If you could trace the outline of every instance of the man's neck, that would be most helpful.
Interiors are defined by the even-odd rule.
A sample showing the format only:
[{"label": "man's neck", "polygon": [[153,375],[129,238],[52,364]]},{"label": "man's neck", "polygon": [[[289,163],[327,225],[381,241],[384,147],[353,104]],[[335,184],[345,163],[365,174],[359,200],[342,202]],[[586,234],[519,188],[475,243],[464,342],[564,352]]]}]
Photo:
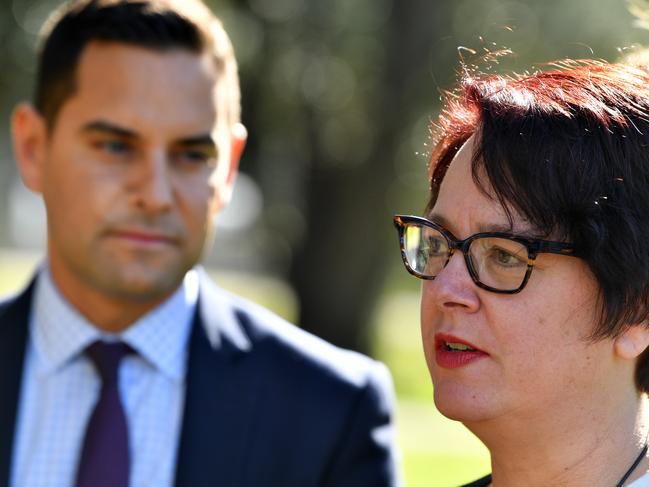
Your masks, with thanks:
[{"label": "man's neck", "polygon": [[173,294],[174,290],[165,295],[145,300],[129,299],[125,297],[110,296],[74,280],[66,280],[64,285],[58,280],[55,272],[50,267],[50,273],[53,283],[61,294],[82,316],[100,330],[109,333],[119,333],[128,328],[143,316],[161,304]]},{"label": "man's neck", "polygon": [[[524,418],[509,418],[484,424],[466,425],[490,448],[494,487],[535,486],[577,487],[582,485],[609,487],[615,485],[631,465],[640,452],[646,440],[649,425],[647,421],[649,410],[646,397],[628,393],[624,400],[618,398],[600,401],[594,397],[582,408],[570,401],[566,401],[563,410],[539,409],[536,415],[528,415]],[[647,470],[649,460],[645,458],[629,479],[634,480]]]}]

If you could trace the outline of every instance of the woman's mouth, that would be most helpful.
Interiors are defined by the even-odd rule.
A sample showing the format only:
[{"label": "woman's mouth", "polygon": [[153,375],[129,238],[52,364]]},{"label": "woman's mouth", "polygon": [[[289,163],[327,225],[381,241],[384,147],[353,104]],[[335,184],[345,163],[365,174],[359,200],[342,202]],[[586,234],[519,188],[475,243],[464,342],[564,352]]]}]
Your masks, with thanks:
[{"label": "woman's mouth", "polygon": [[438,366],[448,369],[453,369],[465,366],[479,359],[489,357],[488,353],[481,350],[476,346],[464,340],[454,336],[439,333],[435,335],[435,359]]},{"label": "woman's mouth", "polygon": [[443,346],[449,351],[477,351],[477,350],[463,343],[445,342],[444,342]]}]

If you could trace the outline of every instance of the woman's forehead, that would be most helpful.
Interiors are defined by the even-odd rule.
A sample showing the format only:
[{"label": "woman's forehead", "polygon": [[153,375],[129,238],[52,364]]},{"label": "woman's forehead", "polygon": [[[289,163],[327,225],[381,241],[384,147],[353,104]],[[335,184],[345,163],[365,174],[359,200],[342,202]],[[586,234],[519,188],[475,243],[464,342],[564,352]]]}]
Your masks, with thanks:
[{"label": "woman's forehead", "polygon": [[440,222],[450,230],[462,233],[474,233],[486,231],[501,231],[505,230],[517,233],[529,233],[532,229],[528,221],[514,210],[506,211],[495,197],[491,186],[486,178],[486,174],[479,175],[481,183],[480,188],[474,180],[472,170],[472,162],[476,146],[476,136],[472,135],[462,146],[451,162],[441,183],[437,200],[428,216],[432,219]]}]

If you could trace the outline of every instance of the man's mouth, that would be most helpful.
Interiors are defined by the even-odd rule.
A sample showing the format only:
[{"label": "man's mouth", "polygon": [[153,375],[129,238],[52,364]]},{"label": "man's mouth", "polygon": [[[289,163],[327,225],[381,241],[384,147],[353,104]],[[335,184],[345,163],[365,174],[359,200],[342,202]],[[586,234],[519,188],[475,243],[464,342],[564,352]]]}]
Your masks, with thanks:
[{"label": "man's mouth", "polygon": [[148,246],[172,246],[177,244],[178,242],[175,237],[168,234],[143,230],[120,229],[111,231],[107,235],[108,237],[115,238],[132,243],[132,244]]}]

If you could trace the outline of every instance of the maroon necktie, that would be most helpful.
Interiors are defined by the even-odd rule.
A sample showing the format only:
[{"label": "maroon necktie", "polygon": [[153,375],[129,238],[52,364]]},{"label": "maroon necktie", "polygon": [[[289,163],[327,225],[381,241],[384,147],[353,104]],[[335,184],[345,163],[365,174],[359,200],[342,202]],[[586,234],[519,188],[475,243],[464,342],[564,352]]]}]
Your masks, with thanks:
[{"label": "maroon necktie", "polygon": [[124,410],[119,396],[118,385],[118,370],[121,359],[133,350],[122,342],[110,343],[99,341],[89,346],[86,353],[94,364],[102,380],[100,396],[98,401],[87,425],[77,475],[76,487],[128,487],[129,477],[129,455],[128,432]]}]

